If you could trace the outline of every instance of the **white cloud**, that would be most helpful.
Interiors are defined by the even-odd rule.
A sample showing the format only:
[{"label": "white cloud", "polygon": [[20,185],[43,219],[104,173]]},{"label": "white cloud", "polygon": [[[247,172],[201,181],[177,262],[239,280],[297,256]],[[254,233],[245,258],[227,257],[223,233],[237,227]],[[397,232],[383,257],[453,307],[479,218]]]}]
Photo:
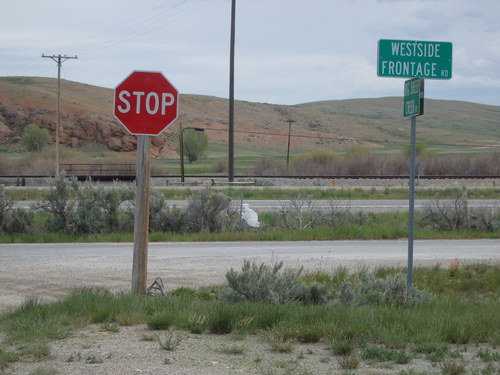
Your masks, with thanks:
[{"label": "white cloud", "polygon": [[[237,0],[236,67],[236,92],[239,99],[290,104],[318,100],[401,95],[403,80],[376,77],[377,39],[439,40],[452,42],[454,47],[452,81],[432,83],[429,87],[444,98],[468,98],[475,102],[479,96],[485,103],[500,105],[500,25],[497,19],[500,12],[500,1],[494,0],[332,0]],[[230,0],[107,0],[89,0],[82,2],[51,0],[22,0],[0,6],[4,16],[0,28],[0,75],[49,75],[55,72],[53,63],[40,58],[41,53],[79,54],[79,60],[64,64],[64,78],[112,88],[134,69],[161,70],[183,92],[227,97],[228,85]]]}]

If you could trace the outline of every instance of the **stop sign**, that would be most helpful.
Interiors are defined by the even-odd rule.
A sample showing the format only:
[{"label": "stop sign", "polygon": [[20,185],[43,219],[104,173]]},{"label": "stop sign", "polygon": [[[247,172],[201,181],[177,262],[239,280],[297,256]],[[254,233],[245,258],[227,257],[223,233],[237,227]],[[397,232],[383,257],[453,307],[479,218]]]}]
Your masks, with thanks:
[{"label": "stop sign", "polygon": [[114,91],[114,115],[132,135],[150,135],[157,136],[171,124],[178,117],[178,91],[165,77],[162,73],[156,72],[134,71],[117,86]]}]

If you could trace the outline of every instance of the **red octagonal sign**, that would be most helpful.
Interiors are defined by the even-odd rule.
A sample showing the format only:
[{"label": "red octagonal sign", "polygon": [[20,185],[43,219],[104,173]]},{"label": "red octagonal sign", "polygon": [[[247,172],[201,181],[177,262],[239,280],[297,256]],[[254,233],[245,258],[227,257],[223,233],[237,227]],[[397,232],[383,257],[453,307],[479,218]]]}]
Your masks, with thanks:
[{"label": "red octagonal sign", "polygon": [[114,115],[132,135],[150,135],[157,136],[171,124],[178,117],[178,91],[165,77],[162,73],[156,72],[134,71],[115,88],[114,93]]}]

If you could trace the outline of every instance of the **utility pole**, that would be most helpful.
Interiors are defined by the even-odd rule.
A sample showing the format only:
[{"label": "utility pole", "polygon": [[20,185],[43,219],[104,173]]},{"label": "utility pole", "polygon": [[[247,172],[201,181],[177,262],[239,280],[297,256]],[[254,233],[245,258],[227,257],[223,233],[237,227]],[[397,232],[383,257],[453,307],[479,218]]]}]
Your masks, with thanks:
[{"label": "utility pole", "polygon": [[235,22],[236,0],[232,0],[231,11],[231,24],[230,47],[230,66],[229,89],[229,116],[228,139],[228,181],[233,183],[234,177],[234,66],[235,44]]},{"label": "utility pole", "polygon": [[287,156],[287,169],[289,165],[290,148],[291,134],[291,124],[296,121],[295,120],[287,119],[289,120],[284,120],[284,122],[288,122],[289,126],[288,133],[288,139]]},{"label": "utility pole", "polygon": [[41,58],[49,58],[56,62],[58,66],[58,83],[56,115],[56,121],[55,142],[56,146],[55,165],[55,176],[58,177],[59,175],[59,149],[60,115],[60,76],[62,64],[65,61],[69,59],[77,59],[77,56],[55,55],[49,56],[42,54]]}]

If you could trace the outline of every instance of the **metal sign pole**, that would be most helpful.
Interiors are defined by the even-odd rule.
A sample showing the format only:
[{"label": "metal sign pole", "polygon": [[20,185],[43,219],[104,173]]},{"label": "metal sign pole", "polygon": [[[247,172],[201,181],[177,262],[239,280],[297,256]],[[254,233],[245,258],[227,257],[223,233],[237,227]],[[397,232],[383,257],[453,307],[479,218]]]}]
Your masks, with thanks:
[{"label": "metal sign pole", "polygon": [[412,294],[413,274],[413,253],[414,231],[414,211],[415,189],[416,163],[416,116],[411,116],[411,140],[410,149],[409,172],[409,217],[408,240],[408,254],[407,277],[407,299],[411,298]]}]

